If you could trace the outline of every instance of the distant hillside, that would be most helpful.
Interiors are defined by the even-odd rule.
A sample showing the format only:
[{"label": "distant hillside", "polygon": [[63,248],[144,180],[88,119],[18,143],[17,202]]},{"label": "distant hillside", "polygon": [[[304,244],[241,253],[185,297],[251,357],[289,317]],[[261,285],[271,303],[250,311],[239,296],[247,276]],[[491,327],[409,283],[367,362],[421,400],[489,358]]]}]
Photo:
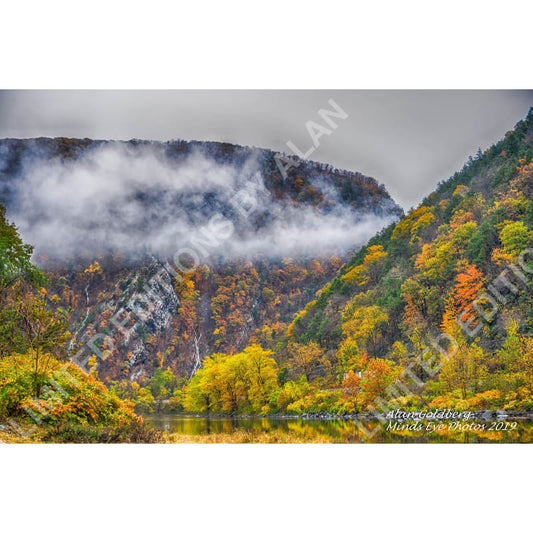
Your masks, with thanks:
[{"label": "distant hillside", "polygon": [[[35,247],[35,260],[50,276],[49,294],[53,307],[69,310],[70,329],[74,335],[72,345],[85,342],[85,350],[103,355],[97,360],[100,378],[146,380],[159,366],[169,366],[178,376],[189,377],[200,365],[204,357],[216,351],[233,352],[244,348],[249,342],[281,339],[295,312],[315,297],[315,292],[335,275],[344,258],[364,244],[375,232],[403,214],[381,184],[363,174],[339,170],[328,165],[294,158],[284,178],[272,151],[220,143],[173,141],[163,143],[134,140],[126,142],[39,138],[0,140],[0,199],[25,240]],[[118,330],[111,317],[122,310],[143,315],[143,320],[131,320],[132,331]],[[140,311],[133,302],[150,290],[157,299],[157,306]],[[179,272],[181,280],[165,271],[155,287],[149,283],[164,264]],[[212,228],[228,228],[232,230],[220,235]]]}]

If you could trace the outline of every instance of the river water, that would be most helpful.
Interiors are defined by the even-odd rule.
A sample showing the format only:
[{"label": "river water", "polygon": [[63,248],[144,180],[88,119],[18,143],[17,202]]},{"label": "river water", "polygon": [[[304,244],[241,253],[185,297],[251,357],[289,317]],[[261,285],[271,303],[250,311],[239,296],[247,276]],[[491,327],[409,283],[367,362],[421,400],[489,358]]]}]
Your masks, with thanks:
[{"label": "river water", "polygon": [[231,440],[232,434],[247,435],[247,441],[256,442],[273,441],[267,437],[276,436],[275,442],[319,442],[352,443],[366,442],[375,443],[524,443],[533,442],[533,420],[471,420],[459,423],[444,423],[438,427],[422,422],[414,426],[412,422],[406,427],[383,424],[377,421],[358,421],[350,419],[311,419],[272,417],[267,418],[255,417],[201,417],[178,414],[154,414],[144,416],[145,422],[148,426],[174,434],[193,437],[199,442],[203,440],[207,441],[214,436],[220,437],[217,441]]}]

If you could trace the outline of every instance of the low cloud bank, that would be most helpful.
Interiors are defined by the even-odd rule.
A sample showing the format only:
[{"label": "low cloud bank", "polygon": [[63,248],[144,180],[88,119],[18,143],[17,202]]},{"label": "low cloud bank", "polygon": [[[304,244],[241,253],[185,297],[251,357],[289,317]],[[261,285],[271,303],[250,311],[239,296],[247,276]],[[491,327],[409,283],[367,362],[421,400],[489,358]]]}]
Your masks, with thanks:
[{"label": "low cloud bank", "polygon": [[242,164],[219,163],[198,149],[179,160],[174,160],[152,144],[133,146],[123,143],[112,143],[86,150],[76,159],[29,157],[25,159],[20,176],[16,179],[13,197],[8,213],[18,226],[24,239],[35,246],[36,256],[45,255],[57,259],[68,260],[87,253],[153,254],[162,257],[173,257],[187,249],[202,260],[233,260],[239,258],[296,256],[303,255],[320,257],[356,248],[396,217],[359,212],[343,202],[332,185],[317,179],[313,185],[325,192],[331,207],[327,208],[276,198],[266,188],[257,159],[253,154]]}]

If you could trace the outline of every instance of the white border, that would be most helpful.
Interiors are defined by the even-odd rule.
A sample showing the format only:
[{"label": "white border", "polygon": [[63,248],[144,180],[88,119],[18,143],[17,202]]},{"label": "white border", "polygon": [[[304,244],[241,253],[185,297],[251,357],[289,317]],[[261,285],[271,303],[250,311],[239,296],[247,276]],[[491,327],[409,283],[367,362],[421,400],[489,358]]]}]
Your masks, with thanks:
[{"label": "white border", "polygon": [[521,0],[508,0],[503,4],[494,0],[453,0],[428,2],[424,0],[343,1],[339,0],[295,2],[280,0],[257,2],[242,0],[184,2],[155,0],[148,3],[140,0],[120,1],[96,0],[78,7],[69,0],[22,0],[2,5],[0,24],[0,88],[131,88],[197,89],[202,88],[312,88],[316,89],[437,88],[531,88],[530,49],[531,2]]},{"label": "white border", "polygon": [[6,445],[1,449],[2,471],[11,474],[0,483],[1,520],[4,531],[72,532],[151,531],[307,532],[366,530],[373,531],[518,531],[530,523],[529,483],[533,470],[528,445],[294,445],[114,445],[106,446],[63,445]]},{"label": "white border", "polygon": [[[66,1],[20,1],[2,6],[0,25],[0,88],[531,88],[531,3],[512,0],[505,2],[424,1],[328,2],[248,1],[204,2],[114,2],[100,0],[76,5]],[[367,527],[371,531],[520,530],[529,523],[530,448],[526,445],[322,445],[104,446],[1,446],[0,524],[7,531],[187,531],[341,531]]]}]

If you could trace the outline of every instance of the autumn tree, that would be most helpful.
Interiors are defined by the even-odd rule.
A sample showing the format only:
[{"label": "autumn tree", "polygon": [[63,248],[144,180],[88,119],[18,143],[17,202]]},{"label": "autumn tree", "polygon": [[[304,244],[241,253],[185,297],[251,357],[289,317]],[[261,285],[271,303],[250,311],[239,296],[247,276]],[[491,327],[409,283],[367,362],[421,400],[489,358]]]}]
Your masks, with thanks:
[{"label": "autumn tree", "polygon": [[382,332],[381,327],[387,324],[389,320],[389,315],[384,309],[377,305],[360,306],[348,304],[344,315],[345,317],[342,327],[343,334],[348,338],[354,340],[360,354],[367,353],[371,355],[375,355],[378,349],[378,344],[382,336]]},{"label": "autumn tree", "polygon": [[391,239],[393,240],[410,238],[410,244],[420,241],[420,235],[422,231],[434,223],[436,219],[433,213],[433,209],[428,206],[422,206],[412,211],[397,223],[392,234]]},{"label": "autumn tree", "polygon": [[271,351],[263,350],[259,345],[251,345],[242,352],[232,355],[220,353],[211,355],[204,360],[202,368],[199,369],[184,390],[183,404],[185,409],[191,412],[220,412],[231,413],[251,411],[260,412],[265,407],[272,392],[277,386],[278,368]]},{"label": "autumn tree", "polygon": [[453,335],[459,330],[456,322],[457,318],[466,324],[476,317],[476,313],[471,305],[480,294],[484,281],[481,271],[474,265],[463,263],[461,266],[461,271],[457,274],[455,286],[451,295],[446,301],[446,309],[443,318],[442,325],[443,331]]},{"label": "autumn tree", "polygon": [[533,240],[533,231],[530,231],[523,221],[515,221],[517,222],[506,221],[503,226],[499,235],[503,248],[494,249],[492,257],[497,264],[509,263],[515,261],[519,254],[531,244]]},{"label": "autumn tree", "polygon": [[367,405],[375,401],[378,397],[387,398],[387,390],[398,378],[400,374],[400,370],[392,361],[374,358],[369,360],[368,364],[362,376],[360,383],[360,387],[363,403]]},{"label": "autumn tree", "polygon": [[407,279],[401,286],[401,295],[406,304],[405,308],[403,321],[405,328],[409,333],[427,328],[430,324],[440,321],[442,310],[442,298],[439,289],[435,285],[429,286],[423,283],[415,276]]},{"label": "autumn tree", "polygon": [[46,301],[46,292],[44,288],[36,291],[20,280],[14,283],[3,306],[0,310],[0,354],[7,355],[18,353],[27,353],[31,355],[34,362],[33,383],[34,394],[39,395],[42,384],[52,357],[65,358],[67,354],[67,342],[71,336],[68,330],[68,321],[65,314],[50,309]]},{"label": "autumn tree", "polygon": [[304,375],[307,381],[311,381],[312,377],[316,376],[316,374],[327,362],[323,349],[316,342],[312,342],[308,344],[289,343],[288,348],[290,358],[289,365],[291,373],[296,377]]},{"label": "autumn tree", "polygon": [[259,412],[263,406],[267,404],[270,395],[277,385],[278,368],[276,362],[272,357],[273,351],[264,350],[258,345],[252,345],[243,350],[243,358],[245,358],[247,365],[247,381],[248,379],[247,393],[248,399],[254,412]]},{"label": "autumn tree", "polygon": [[463,399],[465,399],[481,390],[482,384],[482,380],[487,376],[487,369],[485,363],[486,355],[483,349],[475,343],[469,346],[462,345],[451,355],[444,359],[440,376],[441,383],[444,384],[444,390],[448,392],[458,391]]},{"label": "autumn tree", "polygon": [[373,245],[368,247],[367,253],[361,265],[355,266],[343,276],[343,280],[349,283],[355,283],[362,286],[370,282],[373,283],[377,283],[382,273],[385,260],[388,255],[382,245]]},{"label": "autumn tree", "polygon": [[505,383],[500,387],[510,389],[517,393],[519,399],[521,400],[525,392],[529,398],[533,398],[533,338],[520,332],[520,328],[519,321],[513,318],[509,318],[505,327],[506,337],[501,349],[496,353],[497,357],[505,366],[505,373],[502,377]]},{"label": "autumn tree", "polygon": [[361,389],[360,387],[361,383],[360,373],[356,373],[350,370],[343,379],[342,384],[343,394],[347,401],[349,402],[348,407],[352,410],[356,410],[356,401]]}]

